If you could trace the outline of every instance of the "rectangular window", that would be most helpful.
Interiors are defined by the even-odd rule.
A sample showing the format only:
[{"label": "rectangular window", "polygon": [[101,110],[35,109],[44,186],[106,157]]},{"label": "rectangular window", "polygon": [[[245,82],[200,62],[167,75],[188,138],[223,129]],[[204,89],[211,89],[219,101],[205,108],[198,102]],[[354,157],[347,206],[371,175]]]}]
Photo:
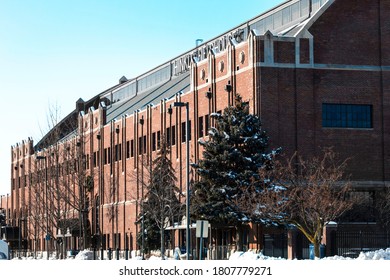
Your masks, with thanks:
[{"label": "rectangular window", "polygon": [[130,143],[130,157],[134,157],[134,140],[131,140]]},{"label": "rectangular window", "polygon": [[156,145],[157,147],[156,142],[156,134],[154,131],[152,134],[152,151],[156,151]]},{"label": "rectangular window", "polygon": [[209,115],[206,115],[205,118],[205,135],[208,135],[208,131],[210,127],[209,122]]},{"label": "rectangular window", "polygon": [[182,143],[186,141],[186,122],[182,122],[181,133],[181,141]]},{"label": "rectangular window", "polygon": [[191,119],[189,122],[189,133],[188,131],[189,135],[189,139],[187,140],[191,141],[191,137],[192,139],[191,134]]},{"label": "rectangular window", "polygon": [[94,152],[93,155],[93,167],[95,168],[97,165],[97,152]]},{"label": "rectangular window", "polygon": [[126,141],[126,158],[130,158],[130,141]]},{"label": "rectangular window", "polygon": [[171,143],[171,129],[169,126],[166,130],[166,140],[168,147]]},{"label": "rectangular window", "polygon": [[161,133],[159,130],[157,133],[157,149],[160,149],[161,145]]},{"label": "rectangular window", "polygon": [[139,137],[138,142],[139,140],[139,154],[147,153],[146,152],[146,136],[142,136],[144,137]]},{"label": "rectangular window", "polygon": [[201,117],[203,116],[199,117],[198,125],[199,131],[199,137],[203,137],[204,135],[204,128],[203,121],[203,117]]},{"label": "rectangular window", "polygon": [[175,145],[176,141],[176,128],[174,124],[171,129],[171,145]]},{"label": "rectangular window", "polygon": [[117,144],[116,146],[115,144],[115,161],[120,161],[122,158],[122,148],[121,144]]},{"label": "rectangular window", "polygon": [[372,105],[366,105],[344,104],[335,104],[324,103],[322,106],[322,127],[348,128],[373,128],[372,119]]},{"label": "rectangular window", "polygon": [[138,140],[138,154],[142,154],[142,148],[143,150],[142,145],[143,147],[142,143],[143,145],[142,141],[142,137],[139,137]]},{"label": "rectangular window", "polygon": [[[186,142],[186,122],[183,122],[182,125],[182,136],[181,134],[182,143]],[[189,128],[190,126],[189,133],[189,139],[187,140],[191,141],[191,119],[189,122]]]}]

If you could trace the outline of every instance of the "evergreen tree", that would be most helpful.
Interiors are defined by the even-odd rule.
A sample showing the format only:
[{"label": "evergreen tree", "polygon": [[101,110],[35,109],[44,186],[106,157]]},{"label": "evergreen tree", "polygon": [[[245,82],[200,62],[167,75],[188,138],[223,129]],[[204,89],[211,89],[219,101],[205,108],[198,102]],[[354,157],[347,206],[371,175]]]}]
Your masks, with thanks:
[{"label": "evergreen tree", "polygon": [[[161,238],[160,235],[160,231],[155,222],[147,212],[144,217],[144,233],[145,231],[144,240],[144,252],[149,252],[153,250],[157,250],[160,249],[160,242]],[[141,246],[142,242],[142,229],[140,226],[140,231],[138,235],[138,239],[137,241],[140,246]],[[140,219],[143,219],[141,215]],[[142,222],[142,220],[138,221]]]},{"label": "evergreen tree", "polygon": [[236,95],[235,106],[227,107],[222,114],[212,114],[216,124],[208,133],[209,139],[205,142],[201,141],[200,144],[204,147],[203,156],[199,163],[193,165],[200,178],[193,185],[191,201],[191,213],[195,218],[208,220],[214,225],[219,226],[232,225],[237,227],[237,241],[238,249],[241,249],[240,226],[250,221],[249,217],[233,202],[241,196],[246,187],[250,187],[254,181],[259,180],[259,168],[271,168],[273,157],[277,150],[267,154],[268,138],[262,127],[259,117],[249,113],[249,104],[242,101],[240,96]]},{"label": "evergreen tree", "polygon": [[[161,141],[161,146],[157,156],[153,161],[149,173],[149,181],[145,188],[146,188],[145,199],[143,205],[145,237],[145,247],[149,250],[157,249],[160,244],[161,256],[164,259],[165,243],[165,230],[169,224],[169,223],[178,222],[181,217],[181,210],[182,206],[179,200],[179,189],[176,185],[177,181],[172,163],[169,156],[170,151],[164,136]],[[142,231],[139,236],[142,237]]]}]

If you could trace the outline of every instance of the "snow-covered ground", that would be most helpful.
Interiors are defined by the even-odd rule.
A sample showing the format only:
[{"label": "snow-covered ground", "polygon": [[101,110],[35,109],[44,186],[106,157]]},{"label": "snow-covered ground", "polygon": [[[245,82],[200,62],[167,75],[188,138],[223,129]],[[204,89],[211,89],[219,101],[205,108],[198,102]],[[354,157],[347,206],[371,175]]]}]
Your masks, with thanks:
[{"label": "snow-covered ground", "polygon": [[[320,259],[318,260],[380,260],[390,260],[390,248],[385,249],[381,249],[376,251],[361,252],[357,258],[353,258],[338,256],[333,256]],[[257,254],[249,251],[250,252],[237,252],[233,253],[229,259],[230,261],[255,260],[284,260],[286,259],[266,256],[261,253]],[[93,260],[93,251],[85,250],[80,252],[73,258],[67,258],[66,260]],[[160,256],[151,256],[148,260],[161,260]],[[141,260],[141,257],[134,257],[130,260]],[[30,257],[28,258],[21,258],[27,260],[32,260],[35,258]],[[44,258],[37,258],[37,260],[47,260]],[[18,257],[13,260],[20,260]],[[51,258],[52,260],[57,258]]]},{"label": "snow-covered ground", "polygon": [[[161,280],[186,279],[195,279],[199,280],[220,279],[225,280],[234,278],[245,279],[254,279],[251,272],[263,273],[265,272],[269,279],[278,280],[292,279],[309,280],[314,278],[351,279],[385,279],[389,277],[388,267],[390,256],[390,248],[382,250],[360,253],[359,257],[355,259],[336,256],[319,259],[315,261],[304,261],[288,260],[266,256],[252,252],[236,252],[232,254],[230,260],[208,261],[176,261],[172,258],[162,262],[157,255],[149,257],[147,262],[137,261],[141,258],[133,256],[130,260],[110,261],[96,261],[85,262],[81,260],[93,260],[93,252],[87,250],[82,251],[73,258],[68,258],[64,261],[53,261],[49,263],[35,260],[46,260],[45,255],[40,255],[38,259],[30,258],[20,258],[25,261],[22,265],[18,258],[4,265],[0,261],[0,278],[9,279],[13,278],[20,279],[29,279],[35,275],[39,275],[39,279],[44,280],[77,278],[78,279],[124,279],[124,275],[134,277],[138,279],[154,279],[150,273],[160,272],[157,278]],[[184,272],[191,273],[200,273],[198,274],[184,274]],[[379,260],[369,262],[363,260]],[[341,261],[330,261],[332,260],[343,260]]]},{"label": "snow-covered ground", "polygon": [[[382,249],[375,251],[364,252],[360,252],[359,256],[357,258],[353,258],[338,256],[333,256],[320,259],[318,260],[390,260],[390,248],[386,248],[388,249]],[[262,253],[258,254],[251,252],[235,252],[230,258],[229,260],[283,260],[285,259],[265,256]]]}]

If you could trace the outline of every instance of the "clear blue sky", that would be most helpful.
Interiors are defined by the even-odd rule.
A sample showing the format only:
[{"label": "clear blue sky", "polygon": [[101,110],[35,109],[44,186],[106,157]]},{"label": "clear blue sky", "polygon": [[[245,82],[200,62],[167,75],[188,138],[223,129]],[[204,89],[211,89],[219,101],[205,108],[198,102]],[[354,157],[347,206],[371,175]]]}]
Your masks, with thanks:
[{"label": "clear blue sky", "polygon": [[88,99],[117,83],[120,77],[124,75],[129,78],[139,75],[195,47],[195,40],[199,38],[206,40],[211,39],[285,1],[283,0],[187,0],[56,0],[0,0],[0,92],[2,101],[0,113],[2,124],[0,142],[0,194],[10,193],[10,147],[32,136],[35,144],[48,129],[46,118],[50,106],[58,105],[62,118],[72,111],[78,98]]}]

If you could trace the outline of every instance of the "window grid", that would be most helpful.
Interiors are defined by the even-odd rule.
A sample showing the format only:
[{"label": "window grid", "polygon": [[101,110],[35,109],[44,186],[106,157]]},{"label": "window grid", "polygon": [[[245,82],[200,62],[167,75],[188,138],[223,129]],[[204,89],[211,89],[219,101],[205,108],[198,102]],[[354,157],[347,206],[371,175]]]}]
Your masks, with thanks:
[{"label": "window grid", "polygon": [[341,104],[335,104],[324,103],[322,106],[322,126],[325,127],[353,128],[372,128],[372,105]]}]

